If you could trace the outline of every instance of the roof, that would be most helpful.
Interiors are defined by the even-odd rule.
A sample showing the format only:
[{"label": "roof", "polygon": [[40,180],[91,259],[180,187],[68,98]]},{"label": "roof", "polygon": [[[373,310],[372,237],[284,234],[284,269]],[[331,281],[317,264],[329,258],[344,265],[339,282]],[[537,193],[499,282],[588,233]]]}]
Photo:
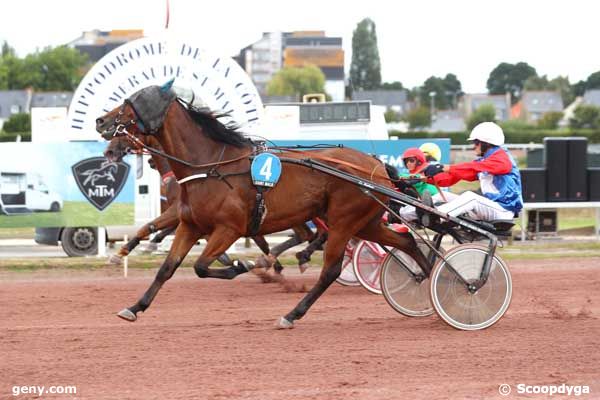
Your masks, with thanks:
[{"label": "roof", "polygon": [[28,113],[30,109],[31,99],[31,91],[27,90],[11,90],[7,91],[0,91],[0,119],[8,119],[13,113]]},{"label": "roof", "polygon": [[68,107],[70,104],[73,96],[73,92],[37,92],[33,94],[31,102],[31,107]]},{"label": "roof", "polygon": [[521,99],[524,109],[528,112],[536,112],[543,113],[555,111],[562,111],[564,107],[560,92],[556,91],[524,91]]},{"label": "roof", "polygon": [[466,126],[463,118],[460,112],[455,110],[440,110],[435,113],[435,119],[431,127],[431,132],[461,132],[466,131]]},{"label": "roof", "polygon": [[492,104],[498,110],[507,110],[510,106],[505,95],[499,95],[477,94],[469,94],[469,95],[473,109],[476,109],[485,104]]},{"label": "roof", "polygon": [[352,95],[352,100],[370,100],[373,105],[379,105],[389,107],[401,105],[402,107],[407,101],[407,94],[406,90],[366,90],[364,91],[354,91]]},{"label": "roof", "polygon": [[600,106],[600,89],[591,89],[593,90],[588,90],[584,93],[583,100],[584,104],[592,105],[596,106]]}]

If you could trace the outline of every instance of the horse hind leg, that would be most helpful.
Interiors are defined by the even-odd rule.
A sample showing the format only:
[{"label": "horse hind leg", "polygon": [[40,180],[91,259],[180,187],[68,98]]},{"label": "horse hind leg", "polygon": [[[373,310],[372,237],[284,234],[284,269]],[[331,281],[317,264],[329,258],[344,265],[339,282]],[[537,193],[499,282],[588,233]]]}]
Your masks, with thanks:
[{"label": "horse hind leg", "polygon": [[303,317],[311,306],[340,275],[345,246],[352,235],[347,233],[330,231],[327,247],[324,259],[324,265],[318,280],[315,285],[296,306],[293,310],[284,317],[280,318],[275,326],[279,329],[288,329],[293,327],[294,321]]},{"label": "horse hind leg", "polygon": [[158,250],[158,246],[166,237],[174,232],[177,226],[177,224],[171,228],[166,228],[162,230],[154,236],[150,242],[146,245],[142,251],[145,253],[151,253]]},{"label": "horse hind leg", "polygon": [[388,228],[386,228],[380,220],[373,220],[365,227],[358,232],[356,236],[362,239],[378,243],[380,245],[393,247],[403,251],[412,257],[419,265],[427,277],[431,271],[431,266],[417,245],[413,237],[410,233],[398,233]]},{"label": "horse hind leg", "polygon": [[308,267],[308,263],[310,262],[312,254],[318,249],[322,247],[327,240],[329,234],[325,232],[309,243],[309,244],[305,249],[301,251],[296,253],[295,255],[299,263],[299,268],[301,273],[305,272]]}]

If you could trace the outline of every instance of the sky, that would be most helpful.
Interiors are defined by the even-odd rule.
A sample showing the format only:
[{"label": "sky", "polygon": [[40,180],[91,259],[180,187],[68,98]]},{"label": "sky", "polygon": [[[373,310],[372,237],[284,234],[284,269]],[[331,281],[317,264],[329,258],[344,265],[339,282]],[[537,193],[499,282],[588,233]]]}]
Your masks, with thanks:
[{"label": "sky", "polygon": [[[306,30],[323,30],[329,36],[342,36],[348,76],[351,59],[352,35],[358,23],[368,17],[375,21],[383,82],[400,81],[407,88],[419,86],[430,76],[444,77],[448,73],[454,73],[462,83],[463,91],[471,93],[485,93],[488,74],[501,62],[515,63],[523,61],[536,68],[538,75],[546,75],[551,79],[560,75],[569,77],[571,84],[584,79],[600,69],[598,18],[600,14],[600,2],[585,0],[409,0],[372,0],[359,2],[347,0],[223,0],[217,1],[169,0],[169,33],[194,39],[212,53],[232,56],[261,37],[263,32]],[[16,50],[20,57],[48,46],[56,46],[70,42],[87,30],[143,29],[147,36],[164,31],[167,17],[167,0],[23,0],[7,1],[1,3],[0,43],[5,41]]]}]

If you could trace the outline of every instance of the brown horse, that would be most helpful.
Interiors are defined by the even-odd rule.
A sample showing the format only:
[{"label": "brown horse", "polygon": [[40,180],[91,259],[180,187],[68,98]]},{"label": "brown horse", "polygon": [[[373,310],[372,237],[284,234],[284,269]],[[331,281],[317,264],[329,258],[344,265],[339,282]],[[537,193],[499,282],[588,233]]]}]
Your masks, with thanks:
[{"label": "brown horse", "polygon": [[[210,269],[210,263],[239,238],[250,235],[257,192],[250,176],[250,157],[256,150],[251,142],[236,130],[223,124],[213,115],[181,104],[169,85],[148,87],[137,92],[118,107],[98,119],[96,129],[106,138],[124,135],[139,147],[144,147],[148,135],[153,136],[161,145],[177,180],[189,179],[182,187],[179,209],[180,222],[171,250],[150,287],[134,305],[121,311],[118,316],[131,321],[136,320],[138,312],[146,310],[162,286],[173,274],[198,238],[208,234],[210,238],[203,252],[193,266],[198,276],[230,279],[247,271],[250,267],[242,261],[227,269]],[[329,229],[323,269],[316,284],[291,312],[277,320],[278,328],[292,328],[294,321],[301,318],[313,304],[339,275],[346,243],[353,236],[400,249],[414,258],[427,275],[431,269],[410,234],[399,234],[387,228],[380,220],[384,210],[377,202],[363,194],[359,187],[328,174],[321,173],[301,165],[284,162],[279,182],[265,194],[266,212],[258,230],[263,235],[284,230],[317,217],[326,221]],[[378,184],[393,187],[380,161],[361,152],[346,147],[311,151],[309,155],[342,170]],[[308,157],[305,153],[283,152],[278,155],[283,159],[299,159]],[[381,201],[387,201],[384,195],[376,195]]]},{"label": "brown horse", "polygon": [[[161,198],[161,215],[141,227],[133,238],[123,245],[117,254],[110,257],[110,262],[117,264],[121,262],[122,257],[128,255],[140,242],[144,238],[155,232],[162,231],[160,235],[159,240],[166,235],[172,233],[179,224],[178,207],[181,189],[166,159],[153,153],[150,159],[152,168],[157,170],[161,177],[161,197],[164,193],[164,202]],[[276,273],[281,273],[283,267],[276,257],[286,250],[305,241],[309,241],[315,238],[312,231],[306,224],[296,227],[292,227],[294,234],[292,238],[271,249],[264,236],[253,236],[252,239],[265,255],[270,257],[261,261],[266,268],[273,266]],[[137,152],[126,136],[118,136],[111,139],[103,155],[110,161],[120,161],[125,155]],[[310,260],[310,256],[322,242],[318,241],[301,252],[301,260]],[[233,262],[227,253],[223,253],[216,259],[225,266],[232,266]],[[152,147],[162,151],[160,143],[152,138],[148,138],[148,142]],[[259,275],[264,281],[271,281],[266,275]]]}]

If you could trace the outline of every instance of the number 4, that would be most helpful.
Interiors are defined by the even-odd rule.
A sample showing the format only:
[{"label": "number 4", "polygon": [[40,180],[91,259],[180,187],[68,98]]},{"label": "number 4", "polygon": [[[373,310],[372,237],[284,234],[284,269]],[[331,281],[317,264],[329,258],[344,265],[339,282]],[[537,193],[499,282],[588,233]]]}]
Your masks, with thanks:
[{"label": "number 4", "polygon": [[272,174],[271,170],[272,168],[272,158],[268,157],[265,162],[261,168],[259,173],[260,175],[265,177],[265,181],[269,182]]}]

